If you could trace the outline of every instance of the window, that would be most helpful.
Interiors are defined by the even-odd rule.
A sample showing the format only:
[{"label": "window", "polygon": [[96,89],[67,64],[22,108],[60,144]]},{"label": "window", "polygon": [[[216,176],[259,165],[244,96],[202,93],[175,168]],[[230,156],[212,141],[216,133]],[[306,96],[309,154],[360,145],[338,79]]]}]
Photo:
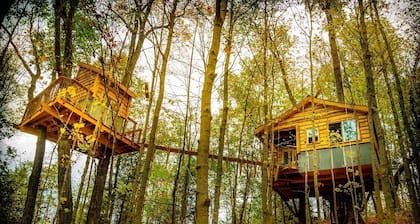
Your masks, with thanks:
[{"label": "window", "polygon": [[357,140],[357,129],[356,120],[345,120],[345,121],[334,123],[330,123],[329,125],[330,141],[331,143],[340,142],[345,142],[350,141]]},{"label": "window", "polygon": [[318,142],[318,129],[316,128],[314,129],[307,129],[307,143],[309,144],[314,142]]}]

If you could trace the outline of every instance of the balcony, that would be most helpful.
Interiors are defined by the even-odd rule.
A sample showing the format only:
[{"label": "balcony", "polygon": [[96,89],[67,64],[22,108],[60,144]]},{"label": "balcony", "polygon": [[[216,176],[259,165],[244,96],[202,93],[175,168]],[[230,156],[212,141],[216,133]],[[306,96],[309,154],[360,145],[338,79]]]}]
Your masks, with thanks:
[{"label": "balcony", "polygon": [[119,154],[137,151],[139,147],[141,129],[138,125],[132,118],[119,116],[117,112],[111,109],[110,106],[100,102],[93,92],[76,80],[64,77],[60,77],[52,83],[45,89],[28,103],[21,123],[17,126],[22,131],[35,134],[39,126],[43,126],[47,128],[47,139],[56,142],[59,137],[60,128],[64,126],[73,127],[75,123],[83,124],[80,132],[85,136],[93,135],[95,128],[99,131],[96,139],[99,144],[99,151],[94,153],[95,156],[101,154],[105,148],[112,149],[114,146],[114,154]]}]

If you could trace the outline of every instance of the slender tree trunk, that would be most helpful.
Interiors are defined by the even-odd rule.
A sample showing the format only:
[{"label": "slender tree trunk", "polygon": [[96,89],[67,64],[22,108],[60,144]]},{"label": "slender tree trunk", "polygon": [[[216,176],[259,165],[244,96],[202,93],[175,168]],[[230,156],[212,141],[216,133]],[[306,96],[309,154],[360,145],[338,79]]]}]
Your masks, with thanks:
[{"label": "slender tree trunk", "polygon": [[266,224],[273,224],[273,219],[271,205],[269,205],[271,194],[268,193],[272,192],[269,189],[269,181],[271,182],[272,177],[269,176],[269,163],[270,165],[269,156],[269,129],[268,125],[269,121],[269,99],[268,86],[267,61],[267,38],[268,32],[267,4],[267,0],[264,3],[264,36],[263,43],[264,47],[263,54],[263,66],[262,70],[263,84],[263,108],[264,122],[263,147],[262,160],[263,164],[261,168],[262,170],[261,192],[262,196],[261,198],[262,208],[262,222]]},{"label": "slender tree trunk", "polygon": [[149,138],[149,146],[144,163],[143,176],[140,183],[136,206],[136,212],[133,219],[134,223],[141,223],[143,216],[143,212],[146,189],[156,149],[155,146],[155,142],[161,108],[163,101],[165,88],[165,84],[167,65],[171,48],[175,22],[175,15],[177,7],[177,1],[175,1],[172,7],[171,12],[169,16],[169,26],[167,42],[165,50],[162,56],[162,63],[160,75],[159,92],[154,113],[151,130]]},{"label": "slender tree trunk", "polygon": [[91,164],[91,156],[87,156],[87,157],[84,169],[82,174],[81,181],[77,195],[76,201],[74,206],[74,210],[72,216],[72,222],[75,223],[77,218],[78,210],[80,204],[80,200],[83,192],[83,188],[85,183],[86,175],[88,174],[89,166],[90,162]]},{"label": "slender tree trunk", "polygon": [[186,222],[187,212],[188,198],[189,184],[190,180],[189,171],[191,166],[190,159],[191,161],[191,157],[189,155],[188,160],[187,167],[185,171],[184,177],[184,181],[182,198],[180,220],[181,220],[180,222],[181,224],[185,224]]},{"label": "slender tree trunk", "polygon": [[[247,91],[243,106],[244,110],[243,114],[243,118],[239,135],[239,143],[237,153],[237,157],[241,159],[242,151],[243,141],[245,129],[247,123],[248,109],[248,101],[250,94],[251,86],[254,80],[252,75],[249,79],[248,88],[246,88]],[[236,200],[239,171],[240,164],[239,163],[235,163],[234,168],[234,173],[232,191],[232,224],[236,224],[237,221],[236,216]]]},{"label": "slender tree trunk", "polygon": [[[384,54],[379,54],[382,62],[382,70],[386,86],[388,96],[390,101],[391,109],[394,119],[395,130],[397,135],[397,142],[399,147],[399,152],[403,160],[403,164],[406,181],[410,200],[412,207],[412,214],[416,221],[416,223],[420,223],[420,213],[416,195],[415,188],[413,182],[411,169],[409,164],[408,153],[405,148],[403,132],[402,128],[400,124],[400,119],[397,111],[396,104],[393,93],[392,88],[388,75],[388,71],[386,67],[386,63],[385,59]],[[377,22],[379,23],[379,16],[375,6],[374,5],[376,17]],[[373,21],[376,29],[381,29],[383,37],[384,35],[382,27],[377,27],[375,21]],[[398,200],[398,196],[394,194],[395,200]],[[382,47],[378,37],[378,45]],[[397,91],[401,90],[401,87],[397,87]],[[383,38],[386,39],[386,36]]]},{"label": "slender tree trunk", "polygon": [[65,41],[64,52],[63,56],[64,70],[63,74],[67,77],[71,77],[72,72],[73,48],[72,32],[73,28],[73,20],[79,1],[80,0],[69,0],[69,8],[63,25],[65,36]]},{"label": "slender tree trunk", "polygon": [[58,209],[58,224],[70,224],[72,220],[72,216],[73,204],[72,199],[71,176],[71,163],[69,138],[69,134],[65,131],[62,133],[60,141],[58,143],[58,189],[59,195],[58,200],[59,198]]},{"label": "slender tree trunk", "polygon": [[[184,151],[186,146],[188,150],[190,147],[189,141],[190,139],[189,135],[191,134],[190,123],[190,101],[191,83],[193,63],[195,47],[195,39],[197,32],[199,23],[196,24],[194,31],[193,41],[191,50],[191,54],[189,64],[189,69],[187,81],[187,92],[186,101],[187,99],[186,106],[184,124],[183,137],[182,150]],[[176,213],[176,193],[178,188],[178,184],[179,178],[181,171],[181,167],[183,163],[183,158],[184,154],[182,152],[179,157],[178,165],[177,170],[176,176],[174,182],[172,197],[172,222],[173,224],[177,222]],[[181,222],[184,222],[185,216],[183,216],[184,212],[186,213],[186,207],[184,209],[184,203],[181,206]],[[188,178],[188,174],[184,177]]]},{"label": "slender tree trunk", "polygon": [[[306,6],[308,10],[309,14],[309,37],[308,35],[309,41],[309,51],[308,51],[310,67],[310,83],[311,81],[310,89],[310,93],[312,98],[311,101],[311,113],[312,111],[311,123],[312,135],[314,136],[316,135],[315,120],[315,114],[314,93],[314,83],[313,60],[312,44],[313,22],[313,11],[314,3],[308,0],[306,0]],[[316,147],[316,141],[312,141],[313,165],[312,169],[313,171],[314,189],[315,193],[316,209],[318,220],[317,219],[318,224],[321,222],[320,203],[320,194],[318,184],[318,153]]]},{"label": "slender tree trunk", "polygon": [[60,76],[62,75],[61,62],[61,22],[63,6],[62,4],[62,0],[55,0],[54,9],[54,17],[55,15],[54,24],[54,55],[55,63],[54,70],[56,70],[52,72],[52,81],[56,80],[57,75]]},{"label": "slender tree trunk", "polygon": [[146,26],[148,19],[147,19],[151,11],[154,0],[148,0],[142,9],[143,5],[139,4],[137,6],[137,18],[135,18],[135,25],[134,29],[128,27],[131,32],[130,52],[127,64],[124,75],[122,79],[122,83],[127,86],[130,86],[135,67],[138,60],[140,56],[141,51],[144,41],[146,38]]},{"label": "slender tree trunk", "polygon": [[[368,100],[369,114],[369,126],[371,133],[371,141],[373,145],[374,154],[379,153],[379,164],[380,172],[374,168],[374,175],[376,175],[380,178],[382,189],[384,194],[387,207],[387,214],[390,220],[393,220],[395,209],[395,205],[392,199],[392,173],[391,173],[384,140],[384,132],[380,120],[376,97],[375,82],[374,84],[372,65],[370,52],[365,21],[365,10],[363,0],[358,0],[359,23],[360,27],[360,43],[363,54],[362,60],[366,78],[366,96]],[[378,201],[376,202],[379,204],[382,202]],[[375,194],[379,194],[379,192],[375,192]]]},{"label": "slender tree trunk", "polygon": [[222,108],[223,106],[221,122],[219,133],[218,152],[217,159],[217,168],[215,185],[214,196],[214,204],[212,224],[217,224],[218,222],[220,203],[220,194],[222,181],[223,163],[222,159],[225,145],[225,137],[227,122],[229,107],[228,102],[229,94],[228,96],[229,72],[229,68],[233,37],[234,20],[233,5],[233,1],[232,3],[230,12],[229,23],[229,28],[227,40],[227,44],[225,49],[227,49],[226,54],[226,60],[224,65],[223,84],[223,102]]},{"label": "slender tree trunk", "polygon": [[[117,189],[118,185],[118,178],[120,174],[121,161],[121,157],[120,156],[117,158],[116,167],[116,168],[114,176],[112,189]],[[111,223],[112,217],[114,212],[115,204],[115,195],[111,193],[110,204],[109,208],[107,212],[107,217],[108,223]]]},{"label": "slender tree trunk", "polygon": [[47,131],[46,127],[40,127],[38,137],[36,148],[36,152],[34,161],[28,185],[28,189],[26,198],[24,211],[21,224],[28,224],[32,223],[35,207],[38,190],[42,168],[42,165],[45,152],[46,133]]},{"label": "slender tree trunk", "polygon": [[[407,109],[400,79],[400,75],[397,68],[394,58],[393,52],[390,45],[386,34],[380,19],[376,0],[372,2],[375,15],[379,30],[385,45],[385,48],[388,54],[388,58],[391,66],[391,70],[395,81],[395,86],[397,91],[398,103],[400,108],[402,121],[403,121],[404,130],[407,132],[407,136],[409,140],[409,145],[413,152],[414,157],[414,161],[416,165],[417,171],[420,175],[420,136],[415,136],[419,134],[412,130],[412,126],[409,119],[410,115],[409,110]],[[420,223],[420,217],[418,217],[419,221]],[[416,131],[419,132],[419,130]]]},{"label": "slender tree trunk", "polygon": [[89,207],[87,216],[87,220],[86,223],[91,224],[95,224],[100,222],[100,218],[101,208],[103,197],[104,188],[108,171],[109,164],[111,157],[112,153],[108,152],[105,152],[105,154],[103,158],[99,158],[99,162],[98,162],[96,175],[93,189]]},{"label": "slender tree trunk", "polygon": [[215,70],[220,46],[221,36],[227,5],[227,0],[216,0],[215,15],[214,20],[212,41],[208,58],[208,62],[205,71],[204,85],[202,90],[200,126],[200,133],[197,158],[197,182],[196,205],[196,224],[208,224],[209,210],[210,200],[208,196],[208,159],[210,143],[211,119],[211,96],[214,80],[216,76]]},{"label": "slender tree trunk", "polygon": [[326,16],[327,22],[327,27],[330,47],[331,59],[332,62],[335,81],[336,92],[337,96],[337,100],[340,102],[344,102],[345,100],[344,96],[344,92],[342,76],[340,67],[340,63],[336,38],[336,28],[335,30],[336,25],[334,21],[334,12],[338,11],[337,4],[338,4],[337,0],[325,0],[325,4],[323,9]]},{"label": "slender tree trunk", "polygon": [[247,167],[246,174],[247,179],[246,179],[244,192],[242,202],[242,206],[239,213],[239,223],[244,223],[245,214],[246,208],[248,202],[248,198],[249,192],[251,188],[251,172],[248,164]]},{"label": "slender tree trunk", "polygon": [[[145,145],[147,139],[147,135],[148,131],[151,112],[154,97],[155,93],[155,89],[157,76],[157,72],[159,68],[159,64],[160,44],[155,44],[154,50],[155,54],[152,75],[151,91],[148,103],[143,131],[142,130],[141,137],[141,141],[140,145],[138,158],[134,175],[133,187],[130,198],[129,203],[135,205],[136,201],[139,184],[142,175],[141,175],[143,164],[143,156]],[[134,215],[135,210],[136,210],[135,206],[129,206],[123,213],[121,219],[120,217],[121,223],[130,223]],[[161,32],[158,42],[162,44],[163,35]]]}]

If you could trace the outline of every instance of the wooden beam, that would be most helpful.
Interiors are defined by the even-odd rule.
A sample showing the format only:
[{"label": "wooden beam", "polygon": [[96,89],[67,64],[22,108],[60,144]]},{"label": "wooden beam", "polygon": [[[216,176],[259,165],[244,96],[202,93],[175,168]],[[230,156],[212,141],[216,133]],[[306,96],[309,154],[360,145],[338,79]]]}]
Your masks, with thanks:
[{"label": "wooden beam", "polygon": [[[155,145],[156,149],[174,153],[179,153],[193,156],[197,156],[197,152],[196,151],[184,150],[170,147]],[[243,159],[232,157],[223,156],[222,158],[224,161],[233,162],[237,162],[243,164],[248,164],[256,166],[261,166],[262,164],[262,162],[258,161]],[[214,154],[209,154],[209,159],[217,159],[218,156]],[[145,147],[149,147],[149,145],[148,144],[144,144]]]}]

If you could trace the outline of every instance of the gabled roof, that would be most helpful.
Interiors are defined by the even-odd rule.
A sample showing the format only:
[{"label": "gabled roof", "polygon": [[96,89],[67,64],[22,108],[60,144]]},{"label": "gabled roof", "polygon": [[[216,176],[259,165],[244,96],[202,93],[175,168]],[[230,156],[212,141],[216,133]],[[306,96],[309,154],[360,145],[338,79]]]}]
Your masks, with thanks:
[{"label": "gabled roof", "polygon": [[135,98],[137,95],[133,92],[126,86],[120,82],[107,75],[104,75],[102,69],[98,68],[98,67],[81,62],[78,62],[79,67],[93,72],[98,74],[102,76],[104,76],[126,93],[131,97]]},{"label": "gabled roof", "polygon": [[[269,127],[282,122],[294,115],[300,112],[305,108],[312,103],[312,99],[315,105],[323,105],[327,107],[331,107],[341,109],[344,111],[348,110],[349,111],[355,111],[368,114],[368,107],[366,106],[358,105],[354,105],[343,103],[333,101],[325,100],[309,96],[308,96],[301,101],[292,108],[284,113],[278,117],[269,122]],[[264,126],[263,124],[255,129],[255,134],[259,135],[263,132]]]}]

